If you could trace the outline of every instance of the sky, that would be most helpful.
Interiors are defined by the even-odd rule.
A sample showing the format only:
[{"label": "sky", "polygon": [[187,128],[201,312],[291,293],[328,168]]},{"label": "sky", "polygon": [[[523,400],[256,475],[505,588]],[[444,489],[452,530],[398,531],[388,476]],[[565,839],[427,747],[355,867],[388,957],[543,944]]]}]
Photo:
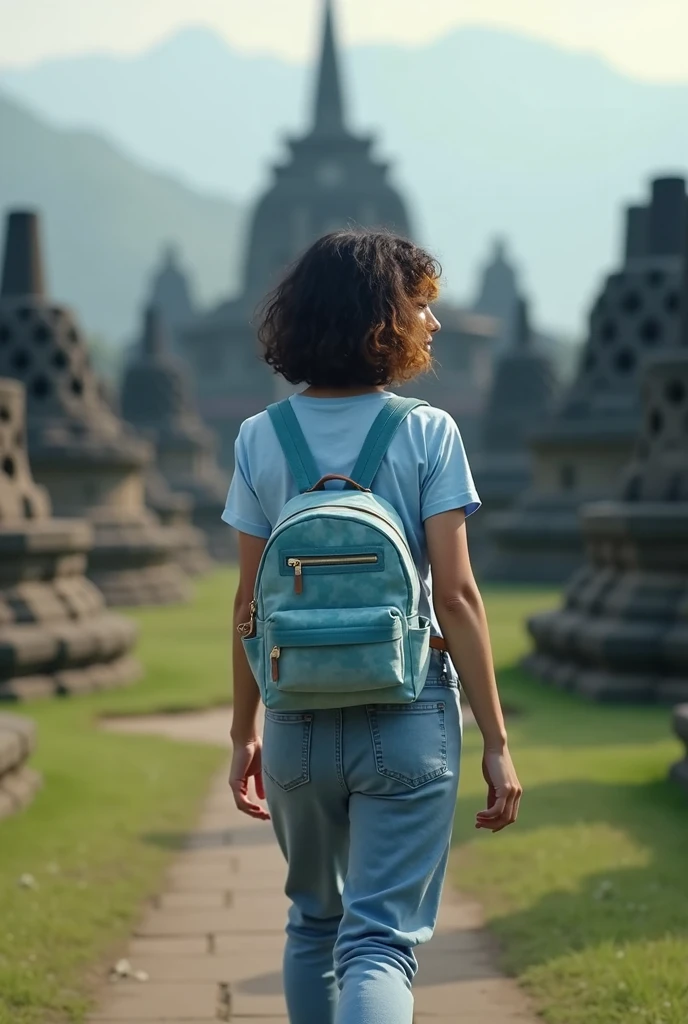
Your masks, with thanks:
[{"label": "sky", "polygon": [[[490,25],[514,30],[571,48],[596,52],[631,76],[660,81],[688,80],[688,3],[684,0],[431,0],[424,5],[415,0],[339,0],[338,11],[344,43],[393,42],[411,46],[423,44],[464,25]],[[312,55],[317,12],[322,0],[0,0],[0,65],[26,65],[47,58],[102,50],[126,54],[145,50],[159,40],[190,24],[212,27],[232,45],[245,51],[274,53],[299,62]]]}]

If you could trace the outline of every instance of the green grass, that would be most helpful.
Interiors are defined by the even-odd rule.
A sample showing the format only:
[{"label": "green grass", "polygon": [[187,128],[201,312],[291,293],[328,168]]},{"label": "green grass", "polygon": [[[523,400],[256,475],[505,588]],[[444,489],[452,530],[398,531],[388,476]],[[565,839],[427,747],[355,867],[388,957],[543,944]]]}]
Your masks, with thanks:
[{"label": "green grass", "polygon": [[[146,667],[146,679],[130,690],[71,699],[37,702],[18,709],[38,721],[39,745],[34,764],[44,775],[45,787],[26,813],[0,824],[0,1024],[46,1024],[83,1021],[94,984],[102,978],[102,966],[120,949],[145,898],[155,892],[170,852],[170,837],[182,834],[192,823],[209,778],[226,756],[219,748],[173,743],[159,738],[122,736],[99,731],[96,718],[107,713],[131,713],[207,706],[228,701],[230,693],[228,658],[233,578],[227,571],[200,583],[193,607],[152,610],[135,613],[142,626],[140,653]],[[38,883],[35,889],[19,887],[19,878],[30,873]]]},{"label": "green grass", "polygon": [[555,595],[534,591],[486,591],[503,700],[514,710],[509,727],[511,747],[525,792],[518,826],[494,836],[472,831],[472,816],[485,800],[480,775],[480,737],[470,730],[466,739],[454,878],[463,889],[476,895],[485,906],[490,925],[502,942],[504,967],[521,980],[550,1024],[684,1024],[688,1019],[688,799],[666,779],[669,764],[678,758],[680,747],[671,737],[669,709],[596,706],[536,684],[513,666],[527,646],[521,623],[529,612],[556,602]]}]

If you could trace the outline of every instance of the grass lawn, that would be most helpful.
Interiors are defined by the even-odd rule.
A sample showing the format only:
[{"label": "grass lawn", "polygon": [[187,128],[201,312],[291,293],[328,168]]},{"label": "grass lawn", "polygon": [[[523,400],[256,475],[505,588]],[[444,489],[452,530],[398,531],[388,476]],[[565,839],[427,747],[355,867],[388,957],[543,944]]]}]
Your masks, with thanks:
[{"label": "grass lawn", "polygon": [[[38,722],[39,744],[34,763],[44,776],[45,787],[27,812],[0,825],[0,1024],[47,1024],[83,1021],[92,985],[103,976],[96,966],[108,962],[130,931],[142,901],[155,892],[170,854],[168,836],[189,827],[211,775],[226,756],[220,749],[171,742],[155,738],[122,736],[98,731],[96,718],[106,713],[130,713],[206,706],[228,701],[230,690],[228,662],[232,592],[231,573],[225,571],[200,583],[194,606],[136,612],[143,633],[139,650],[147,669],[145,680],[132,689],[72,699],[36,702],[17,709]],[[17,882],[24,873],[34,876],[37,888],[23,888]]]},{"label": "grass lawn", "polygon": [[510,742],[525,791],[519,825],[496,836],[472,832],[472,815],[485,800],[480,774],[480,736],[467,732],[454,877],[463,889],[476,895],[485,905],[490,925],[502,942],[504,966],[524,984],[550,1024],[684,1024],[688,1019],[688,798],[666,779],[669,764],[677,758],[681,747],[671,738],[669,709],[595,706],[535,684],[513,666],[526,644],[520,623],[532,610],[555,603],[554,595],[533,591],[486,591],[503,699],[518,712],[510,721]]}]

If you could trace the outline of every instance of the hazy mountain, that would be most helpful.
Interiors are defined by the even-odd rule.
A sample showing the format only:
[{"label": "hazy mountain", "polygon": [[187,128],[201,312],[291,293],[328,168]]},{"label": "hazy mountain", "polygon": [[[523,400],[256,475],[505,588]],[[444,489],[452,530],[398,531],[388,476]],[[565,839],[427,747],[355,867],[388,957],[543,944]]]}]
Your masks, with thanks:
[{"label": "hazy mountain", "polygon": [[46,124],[22,106],[0,95],[0,214],[17,205],[42,210],[50,289],[54,296],[75,306],[89,331],[119,341],[132,331],[147,285],[147,279],[165,241],[172,240],[182,244],[187,262],[194,268],[199,294],[206,301],[226,293],[236,283],[240,222],[237,204],[224,199],[201,195],[164,174],[144,169],[103,138],[86,132],[59,130]]},{"label": "hazy mountain", "polygon": [[[470,28],[417,50],[383,45],[349,50],[345,67],[354,125],[381,131],[383,153],[393,156],[397,181],[406,189],[421,237],[441,253],[452,292],[466,295],[474,289],[476,263],[484,257],[491,234],[505,232],[518,254],[540,318],[551,326],[579,327],[603,269],[609,266],[618,253],[621,204],[642,195],[649,174],[688,168],[688,136],[679,127],[688,115],[688,87],[633,82],[596,57],[567,51],[512,34]],[[170,171],[196,185],[247,198],[265,182],[269,165],[281,156],[279,138],[302,127],[310,105],[311,69],[237,53],[206,29],[189,29],[135,59],[97,55],[47,62],[29,69],[0,71],[0,82],[59,124],[98,127],[152,166]]]}]

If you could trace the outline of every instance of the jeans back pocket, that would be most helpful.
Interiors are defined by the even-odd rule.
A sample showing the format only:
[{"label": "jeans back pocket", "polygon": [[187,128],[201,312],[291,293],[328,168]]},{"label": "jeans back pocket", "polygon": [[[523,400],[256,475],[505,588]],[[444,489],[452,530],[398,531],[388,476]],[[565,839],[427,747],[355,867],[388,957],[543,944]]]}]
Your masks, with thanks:
[{"label": "jeans back pocket", "polygon": [[445,705],[444,701],[419,701],[408,705],[372,705],[367,708],[377,770],[379,774],[397,781],[411,788],[417,788],[445,774],[448,768]]},{"label": "jeans back pocket", "polygon": [[265,714],[264,740],[262,755],[262,766],[264,774],[282,790],[290,791],[310,782],[310,757],[313,714],[298,712],[276,712],[268,709]]}]

